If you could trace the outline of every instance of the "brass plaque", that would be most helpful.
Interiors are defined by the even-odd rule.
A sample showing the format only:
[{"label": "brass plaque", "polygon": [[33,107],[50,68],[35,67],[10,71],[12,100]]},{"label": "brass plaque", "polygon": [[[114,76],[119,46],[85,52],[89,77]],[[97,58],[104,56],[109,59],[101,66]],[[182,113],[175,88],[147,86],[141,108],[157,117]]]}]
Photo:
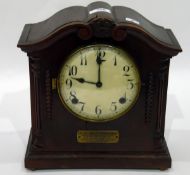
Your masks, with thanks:
[{"label": "brass plaque", "polygon": [[80,143],[117,143],[119,140],[119,131],[115,130],[78,130],[77,133],[77,142]]}]

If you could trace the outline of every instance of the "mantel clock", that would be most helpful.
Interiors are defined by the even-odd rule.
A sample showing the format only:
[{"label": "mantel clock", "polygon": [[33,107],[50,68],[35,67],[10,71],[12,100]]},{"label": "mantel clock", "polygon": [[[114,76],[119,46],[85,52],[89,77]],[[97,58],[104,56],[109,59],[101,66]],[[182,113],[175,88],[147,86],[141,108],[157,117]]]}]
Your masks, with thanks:
[{"label": "mantel clock", "polygon": [[21,35],[18,45],[29,57],[32,126],[25,159],[25,167],[31,169],[68,168],[136,168],[159,169],[163,170],[171,167],[171,159],[164,136],[165,115],[167,92],[168,76],[170,59],[182,51],[178,42],[171,30],[154,24],[132,9],[121,6],[111,6],[104,2],[98,2],[90,3],[87,7],[79,6],[69,7],[60,11],[48,19],[37,24],[26,24]]}]

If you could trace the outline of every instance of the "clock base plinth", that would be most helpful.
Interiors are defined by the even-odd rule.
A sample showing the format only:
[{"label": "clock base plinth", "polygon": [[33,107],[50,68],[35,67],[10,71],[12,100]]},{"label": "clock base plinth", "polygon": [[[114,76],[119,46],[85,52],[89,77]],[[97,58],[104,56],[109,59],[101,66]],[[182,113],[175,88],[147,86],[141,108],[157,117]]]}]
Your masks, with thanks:
[{"label": "clock base plinth", "polygon": [[28,146],[25,159],[25,167],[31,170],[46,169],[156,169],[165,170],[171,167],[171,158],[165,141],[164,139],[164,143],[165,151],[161,153],[135,152],[78,152],[58,152],[54,151],[50,152],[44,152],[42,148],[35,152],[32,147],[32,137],[30,133],[30,136]]}]

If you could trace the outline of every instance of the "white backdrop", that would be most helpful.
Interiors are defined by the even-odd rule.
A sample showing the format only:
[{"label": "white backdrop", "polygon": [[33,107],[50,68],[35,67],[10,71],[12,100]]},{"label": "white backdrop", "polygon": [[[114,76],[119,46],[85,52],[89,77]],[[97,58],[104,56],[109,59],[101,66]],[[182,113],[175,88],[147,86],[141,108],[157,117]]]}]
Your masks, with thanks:
[{"label": "white backdrop", "polygon": [[[94,1],[88,0],[79,1],[67,0],[0,0],[0,174],[38,174],[42,173],[49,174],[92,174],[96,175],[109,173],[110,175],[115,174],[157,174],[161,172],[154,170],[149,171],[145,170],[117,170],[113,171],[109,170],[82,170],[78,171],[66,170],[56,170],[31,172],[25,169],[23,164],[25,151],[28,139],[30,124],[30,108],[29,85],[28,63],[27,56],[16,47],[19,38],[25,23],[34,23],[48,18],[58,11],[66,7],[74,5],[81,5],[85,6]],[[161,173],[174,175],[175,174],[189,174],[188,170],[190,165],[190,113],[189,109],[190,103],[190,57],[190,12],[189,8],[190,4],[188,0],[161,0],[157,1],[149,0],[106,0],[112,5],[123,5],[134,9],[155,23],[167,28],[171,28],[178,40],[184,52],[171,60],[170,73],[166,119],[166,132],[165,134],[173,161],[173,168]]]}]

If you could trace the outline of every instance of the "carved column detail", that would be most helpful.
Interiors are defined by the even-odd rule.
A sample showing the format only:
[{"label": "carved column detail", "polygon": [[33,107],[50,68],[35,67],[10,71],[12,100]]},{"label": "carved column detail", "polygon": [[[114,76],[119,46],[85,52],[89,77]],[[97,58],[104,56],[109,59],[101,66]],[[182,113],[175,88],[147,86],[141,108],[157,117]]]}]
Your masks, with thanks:
[{"label": "carved column detail", "polygon": [[150,123],[152,119],[153,102],[154,90],[154,77],[152,72],[151,71],[148,75],[147,86],[145,100],[145,123]]},{"label": "carved column detail", "polygon": [[32,129],[33,141],[33,145],[32,145],[34,149],[37,148],[41,148],[42,146],[42,144],[37,140],[42,140],[38,138],[41,137],[42,137],[41,132],[41,125],[40,108],[40,72],[41,74],[40,67],[40,58],[36,57],[30,57],[29,60],[30,75],[31,97],[31,102],[32,120]]},{"label": "carved column detail", "polygon": [[170,60],[162,60],[161,59],[160,64],[159,83],[158,81],[159,85],[159,87],[158,92],[159,90],[158,101],[158,105],[157,122],[157,126],[156,131],[157,133],[161,133],[162,127],[163,129],[162,125],[163,117],[165,117],[165,109],[166,97],[168,78],[169,61]]},{"label": "carved column detail", "polygon": [[162,139],[164,138],[165,116],[167,92],[168,80],[169,61],[169,59],[165,60],[161,60],[160,63],[160,67],[158,79],[158,102],[157,111],[156,128],[155,139],[157,150],[165,149],[164,148],[162,145],[164,140]]},{"label": "carved column detail", "polygon": [[46,115],[48,119],[52,119],[52,90],[51,81],[51,77],[50,70],[46,70],[45,77],[45,84],[46,94],[45,99],[46,97],[45,101],[46,105]]}]

